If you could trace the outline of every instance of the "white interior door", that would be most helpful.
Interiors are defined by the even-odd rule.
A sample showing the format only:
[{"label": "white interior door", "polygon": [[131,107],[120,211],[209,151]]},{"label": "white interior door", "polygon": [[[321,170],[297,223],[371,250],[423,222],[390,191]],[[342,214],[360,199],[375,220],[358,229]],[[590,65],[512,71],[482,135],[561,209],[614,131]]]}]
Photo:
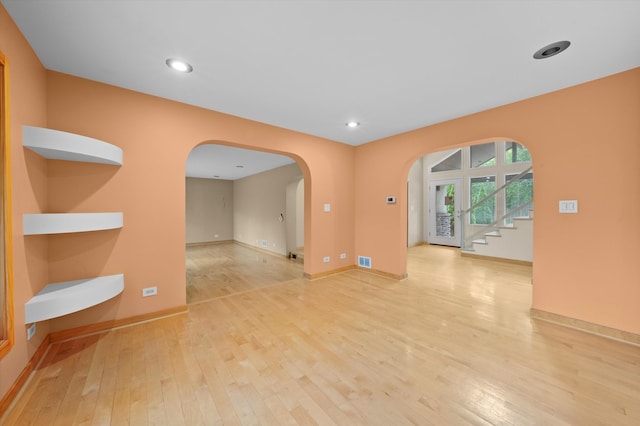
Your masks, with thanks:
[{"label": "white interior door", "polygon": [[436,244],[460,247],[460,215],[462,195],[461,193],[462,179],[458,178],[431,182],[429,188],[428,208],[429,214],[429,235],[428,242],[432,244]]}]

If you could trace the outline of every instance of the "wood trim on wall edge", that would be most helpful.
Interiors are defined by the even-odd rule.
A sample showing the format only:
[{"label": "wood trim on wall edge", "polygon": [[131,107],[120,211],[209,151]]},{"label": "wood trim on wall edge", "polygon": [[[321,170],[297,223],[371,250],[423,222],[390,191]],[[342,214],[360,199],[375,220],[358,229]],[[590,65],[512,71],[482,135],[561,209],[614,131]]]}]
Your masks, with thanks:
[{"label": "wood trim on wall edge", "polygon": [[531,307],[530,312],[531,318],[545,321],[592,334],[624,343],[636,346],[640,346],[640,334],[633,333],[597,324],[538,309]]},{"label": "wood trim on wall edge", "polygon": [[180,314],[186,313],[190,310],[187,305],[184,305],[173,308],[121,319],[102,322],[65,330],[49,333],[51,343],[55,343],[63,341],[77,338],[92,334],[104,332],[119,328],[136,325],[142,323]]},{"label": "wood trim on wall edge", "polygon": [[395,274],[375,269],[365,268],[357,266],[355,268],[361,271],[370,273],[392,279],[397,280],[403,280],[408,278],[408,273],[406,272],[402,274]]},{"label": "wood trim on wall edge", "polygon": [[196,247],[214,245],[225,244],[234,242],[234,240],[217,240],[213,241],[208,241],[200,242],[186,243],[186,247],[188,248],[192,247]]},{"label": "wood trim on wall edge", "polygon": [[471,253],[461,252],[461,256],[464,257],[474,258],[487,260],[496,261],[519,265],[530,266],[534,265],[532,261],[529,261],[513,259],[504,258],[489,256],[480,255]]},{"label": "wood trim on wall edge", "polygon": [[408,277],[407,273],[402,274],[402,275],[390,273],[374,269],[360,267],[355,265],[350,265],[352,266],[348,266],[336,269],[315,274],[309,274],[305,272],[304,275],[305,279],[313,280],[325,277],[331,275],[342,273],[356,269],[365,272],[396,280],[402,280]]},{"label": "wood trim on wall edge", "polygon": [[304,278],[309,280],[313,280],[325,277],[332,275],[338,274],[351,270],[355,269],[355,265],[352,265],[344,267],[328,271],[326,271],[315,274],[304,273]]},{"label": "wood trim on wall edge", "polygon": [[0,149],[4,150],[1,157],[3,162],[2,191],[4,210],[0,218],[5,220],[1,224],[4,233],[2,241],[3,247],[4,276],[2,277],[5,294],[4,299],[5,306],[0,307],[0,315],[4,315],[5,324],[0,325],[5,327],[6,337],[0,344],[0,360],[9,353],[15,343],[15,325],[13,296],[14,292],[13,257],[13,222],[12,169],[10,132],[9,87],[9,63],[4,53],[0,52],[0,62],[2,66],[2,77],[0,82],[2,89],[1,108],[4,112],[0,126]]},{"label": "wood trim on wall edge", "polygon": [[5,413],[6,413],[29,379],[32,373],[40,363],[50,346],[50,336],[48,334],[42,342],[32,357],[23,369],[7,392],[0,401],[0,421]]},{"label": "wood trim on wall edge", "polygon": [[30,376],[40,362],[47,351],[52,344],[66,340],[70,340],[88,335],[139,324],[189,312],[188,304],[177,307],[136,316],[117,320],[112,320],[66,330],[51,333],[47,335],[39,347],[10,388],[0,401],[0,420],[6,412],[20,392]]},{"label": "wood trim on wall edge", "polygon": [[255,246],[235,240],[230,240],[230,242],[261,253],[270,255],[282,258],[288,258],[287,255],[283,255],[283,254],[271,251]]}]

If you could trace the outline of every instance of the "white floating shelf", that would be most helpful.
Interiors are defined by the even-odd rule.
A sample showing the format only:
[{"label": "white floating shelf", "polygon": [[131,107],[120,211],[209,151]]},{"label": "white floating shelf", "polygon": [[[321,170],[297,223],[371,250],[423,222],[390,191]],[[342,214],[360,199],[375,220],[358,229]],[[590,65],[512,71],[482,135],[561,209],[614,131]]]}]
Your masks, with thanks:
[{"label": "white floating shelf", "polygon": [[23,126],[23,146],[48,159],[75,161],[107,164],[116,165],[122,165],[123,159],[123,154],[122,149],[114,145],[95,139],[67,132],[30,126]]},{"label": "white floating shelf", "polygon": [[121,293],[124,288],[124,274],[106,276],[73,281],[49,284],[25,305],[25,324],[42,321],[79,311],[96,305],[112,298]]},{"label": "white floating shelf", "polygon": [[112,213],[60,213],[38,214],[23,214],[23,231],[24,235],[33,235],[54,234],[84,232],[123,228],[123,212],[114,212]]}]

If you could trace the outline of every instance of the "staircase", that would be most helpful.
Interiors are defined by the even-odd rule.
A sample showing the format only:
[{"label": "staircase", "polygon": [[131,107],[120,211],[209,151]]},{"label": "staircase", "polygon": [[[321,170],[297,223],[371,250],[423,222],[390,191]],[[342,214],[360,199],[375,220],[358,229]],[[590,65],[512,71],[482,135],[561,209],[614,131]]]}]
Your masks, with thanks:
[{"label": "staircase", "polygon": [[531,214],[526,217],[513,217],[511,226],[501,226],[496,229],[487,232],[475,239],[471,241],[471,245],[462,248],[461,252],[476,255],[496,258],[500,258],[531,262],[533,261],[533,218]]},{"label": "staircase", "polygon": [[[491,193],[483,197],[468,209],[461,211],[461,252],[487,257],[500,258],[529,262],[533,262],[533,176],[529,167],[500,187]],[[496,208],[497,205],[506,206],[512,206],[495,212],[496,216],[501,215],[491,223],[475,222],[473,214],[481,208]]]}]

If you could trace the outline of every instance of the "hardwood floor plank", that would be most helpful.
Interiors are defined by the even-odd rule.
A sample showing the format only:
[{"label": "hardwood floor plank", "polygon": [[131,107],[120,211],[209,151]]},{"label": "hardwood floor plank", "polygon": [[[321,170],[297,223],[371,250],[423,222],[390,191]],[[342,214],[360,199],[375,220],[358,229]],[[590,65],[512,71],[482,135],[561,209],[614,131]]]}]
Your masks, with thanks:
[{"label": "hardwood floor plank", "polygon": [[[531,318],[531,267],[463,257],[456,250],[422,245],[408,250],[409,278],[399,281],[357,270],[309,281],[291,275],[302,270],[298,262],[293,270],[262,259],[262,254],[239,255],[233,245],[219,245],[216,255],[202,251],[188,261],[191,276],[200,280],[193,293],[207,298],[192,304],[189,313],[52,345],[18,401],[3,420],[6,425],[92,424],[171,425],[337,424],[370,425],[635,425],[640,424],[640,348]],[[213,273],[221,284],[217,289],[206,289]]]},{"label": "hardwood floor plank", "polygon": [[272,255],[230,242],[229,243],[194,246],[187,247],[187,302],[192,303],[252,290],[291,279],[303,277],[303,264],[277,255]]},{"label": "hardwood floor plank", "polygon": [[52,424],[64,426],[73,423],[75,419],[79,405],[77,401],[81,401],[84,388],[89,375],[90,367],[96,351],[99,336],[92,336],[92,338],[86,339],[85,349],[79,352],[79,357],[76,364],[72,366],[73,376],[64,394],[64,397],[59,408],[59,413]]}]

